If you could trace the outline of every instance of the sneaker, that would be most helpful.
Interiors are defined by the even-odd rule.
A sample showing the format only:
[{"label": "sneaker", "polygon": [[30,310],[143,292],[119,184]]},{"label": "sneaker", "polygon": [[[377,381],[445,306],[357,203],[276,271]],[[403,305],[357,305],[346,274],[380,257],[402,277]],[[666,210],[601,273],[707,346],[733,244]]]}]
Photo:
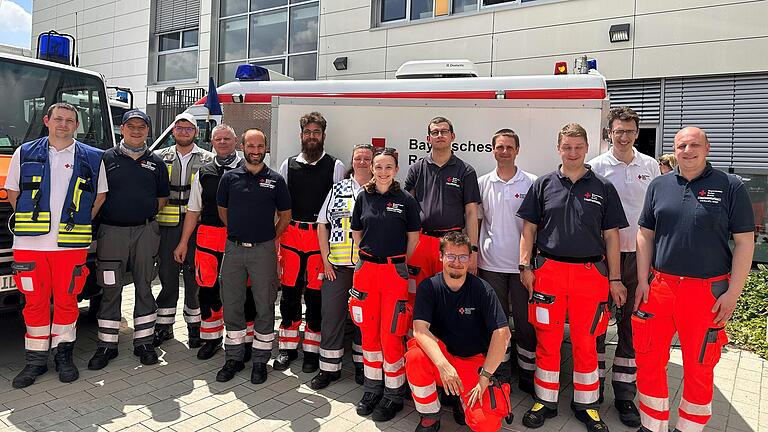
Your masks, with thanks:
[{"label": "sneaker", "polygon": [[382,395],[378,395],[370,392],[365,392],[361,400],[357,403],[356,407],[356,411],[358,415],[363,416],[367,416],[371,414],[374,410],[377,405],[382,398]]},{"label": "sneaker", "polygon": [[384,397],[379,402],[375,408],[372,414],[372,420],[380,422],[389,421],[393,419],[403,408],[403,402],[397,403],[388,398]]},{"label": "sneaker", "polygon": [[615,406],[619,414],[620,421],[625,425],[631,427],[636,427],[641,426],[640,415],[638,410],[636,406],[633,401],[629,400],[615,400]]},{"label": "sneaker", "polygon": [[200,326],[188,326],[188,344],[189,348],[194,349],[200,348],[204,344],[200,336]]},{"label": "sneaker", "polygon": [[224,366],[222,368],[217,374],[216,379],[219,382],[225,382],[229,381],[234,377],[236,373],[244,369],[244,362],[231,359],[226,361]]},{"label": "sneaker", "polygon": [[59,378],[60,382],[65,383],[76,381],[79,377],[79,372],[73,361],[73,354],[74,342],[62,342],[54,349],[54,357],[55,369],[59,374]]},{"label": "sneaker", "polygon": [[158,356],[156,351],[154,347],[150,344],[146,344],[135,347],[133,353],[135,356],[139,357],[141,364],[146,365],[153,365],[158,363]]},{"label": "sneaker", "polygon": [[212,358],[217,351],[221,348],[222,338],[218,338],[211,340],[207,340],[200,348],[197,353],[197,358],[201,360],[206,360]]},{"label": "sneaker", "polygon": [[356,364],[355,369],[355,374],[354,381],[359,385],[363,385],[364,383],[364,371],[363,366],[357,366]]},{"label": "sneaker", "polygon": [[12,384],[13,387],[19,389],[27,387],[33,384],[37,377],[47,372],[48,369],[46,365],[35,365],[27,364],[19,374],[13,379]]},{"label": "sneaker", "polygon": [[158,347],[165,341],[174,339],[174,335],[172,327],[159,327],[155,329],[152,345],[155,347]]},{"label": "sneaker", "polygon": [[304,352],[304,355],[302,367],[302,372],[307,373],[313,373],[317,371],[319,367],[319,354],[310,352]]},{"label": "sneaker", "polygon": [[291,361],[292,361],[298,358],[298,354],[297,350],[280,350],[278,354],[273,363],[273,369],[279,371],[283,371],[289,368]]},{"label": "sneaker", "polygon": [[110,360],[116,358],[118,355],[118,349],[114,348],[98,347],[96,352],[90,360],[87,366],[89,370],[98,370],[102,369],[107,366]]},{"label": "sneaker", "polygon": [[267,368],[265,363],[254,362],[253,366],[250,380],[252,384],[260,384],[264,383],[267,379]]},{"label": "sneaker", "polygon": [[587,409],[585,410],[576,410],[575,415],[576,419],[580,421],[585,425],[588,432],[608,432],[608,429],[606,425],[601,419],[598,410],[594,409]]},{"label": "sneaker", "polygon": [[340,379],[341,373],[340,371],[333,372],[321,371],[310,381],[310,388],[314,390],[319,390],[327,387],[334,381]]},{"label": "sneaker", "polygon": [[523,416],[522,422],[524,426],[533,429],[538,428],[544,425],[546,419],[557,417],[557,410],[549,408],[538,402],[536,402],[531,409],[526,412]]},{"label": "sneaker", "polygon": [[440,428],[440,421],[441,420],[422,416],[420,421],[415,430],[415,432],[437,432]]}]

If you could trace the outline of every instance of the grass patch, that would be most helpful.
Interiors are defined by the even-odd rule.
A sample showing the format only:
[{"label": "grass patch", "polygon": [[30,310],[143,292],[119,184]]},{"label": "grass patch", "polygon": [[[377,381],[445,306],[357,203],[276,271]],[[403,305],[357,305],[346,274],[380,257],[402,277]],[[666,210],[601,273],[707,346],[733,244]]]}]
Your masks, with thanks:
[{"label": "grass patch", "polygon": [[763,358],[768,360],[768,341],[766,341],[766,319],[768,315],[768,267],[759,263],[758,270],[750,273],[733,315],[727,326],[727,331],[730,341],[740,347],[751,350]]}]

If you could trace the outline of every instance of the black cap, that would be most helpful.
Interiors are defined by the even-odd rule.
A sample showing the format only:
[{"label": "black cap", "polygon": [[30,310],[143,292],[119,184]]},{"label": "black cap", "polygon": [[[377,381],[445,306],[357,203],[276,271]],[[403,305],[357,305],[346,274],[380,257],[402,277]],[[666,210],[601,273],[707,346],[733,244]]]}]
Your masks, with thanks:
[{"label": "black cap", "polygon": [[146,126],[151,126],[151,121],[147,114],[142,111],[138,109],[134,109],[126,112],[122,118],[122,124],[124,124],[131,119],[138,118],[144,121],[148,125]]}]

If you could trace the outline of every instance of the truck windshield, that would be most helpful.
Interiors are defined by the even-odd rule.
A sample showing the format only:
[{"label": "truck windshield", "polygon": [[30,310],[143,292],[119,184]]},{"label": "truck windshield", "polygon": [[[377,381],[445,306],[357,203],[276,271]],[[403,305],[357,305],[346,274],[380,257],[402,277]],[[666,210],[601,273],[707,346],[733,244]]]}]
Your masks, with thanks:
[{"label": "truck windshield", "polygon": [[80,123],[74,138],[80,141],[99,148],[110,148],[113,144],[113,135],[110,129],[106,93],[103,82],[95,76],[66,69],[33,64],[6,58],[0,58],[0,94],[2,98],[0,105],[0,154],[12,154],[16,147],[23,143],[47,135],[48,131],[43,122],[47,107],[56,102],[67,102],[77,107]]}]

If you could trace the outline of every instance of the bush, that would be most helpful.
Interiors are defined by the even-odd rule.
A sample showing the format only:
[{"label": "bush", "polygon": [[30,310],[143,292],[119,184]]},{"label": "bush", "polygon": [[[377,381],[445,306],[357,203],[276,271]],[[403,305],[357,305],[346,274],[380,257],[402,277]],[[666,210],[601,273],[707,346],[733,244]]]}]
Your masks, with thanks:
[{"label": "bush", "polygon": [[731,320],[727,323],[727,332],[731,342],[740,347],[751,350],[763,358],[768,360],[768,341],[766,341],[766,319],[768,315],[768,267],[760,264],[757,271],[751,272],[748,278]]}]

